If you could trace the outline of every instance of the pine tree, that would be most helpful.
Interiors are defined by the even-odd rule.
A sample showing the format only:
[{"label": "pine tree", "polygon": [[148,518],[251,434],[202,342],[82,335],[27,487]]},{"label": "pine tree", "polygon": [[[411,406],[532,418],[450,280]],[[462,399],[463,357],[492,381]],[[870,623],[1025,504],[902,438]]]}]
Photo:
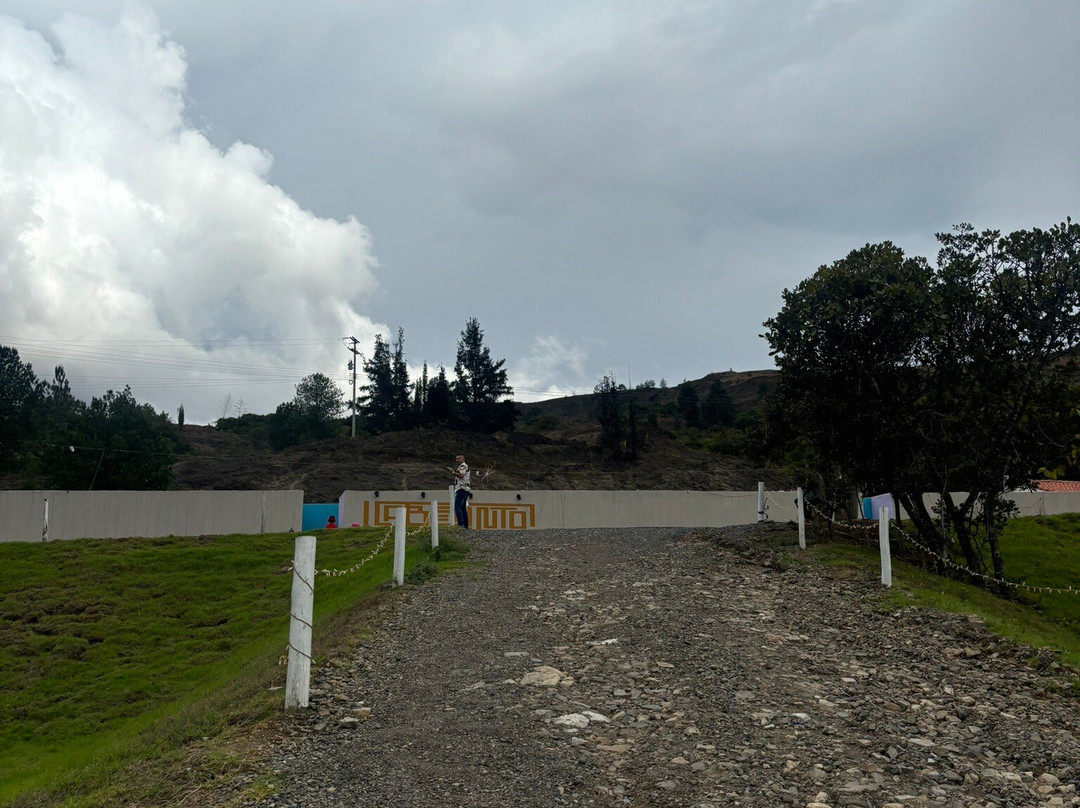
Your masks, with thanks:
[{"label": "pine tree", "polygon": [[593,388],[598,400],[597,419],[600,425],[601,432],[599,442],[601,448],[608,451],[615,458],[621,457],[623,444],[626,436],[626,431],[621,410],[621,399],[619,387],[612,376],[608,374]]},{"label": "pine tree", "polygon": [[451,387],[446,375],[445,368],[440,366],[439,372],[431,382],[425,398],[424,423],[434,426],[446,425],[452,422],[452,398]]},{"label": "pine tree", "polygon": [[426,414],[426,405],[430,383],[428,366],[426,362],[423,365],[421,377],[412,385],[413,392],[412,397],[412,419],[414,423],[421,425],[427,425]]},{"label": "pine tree", "polygon": [[376,335],[371,359],[363,359],[363,370],[370,382],[360,388],[365,394],[362,409],[368,428],[375,433],[380,433],[408,428],[412,422],[411,415],[408,372],[404,354],[404,331],[399,327],[396,341],[391,345],[380,334]]},{"label": "pine tree", "polygon": [[408,429],[412,423],[409,392],[410,384],[407,366],[404,355],[404,329],[399,326],[396,339],[393,344],[393,351],[391,367],[392,399],[392,429],[397,430]]},{"label": "pine tree", "polygon": [[507,382],[507,372],[504,368],[505,360],[493,361],[490,351],[483,343],[483,333],[476,318],[469,318],[459,340],[455,367],[456,381],[453,390],[465,426],[472,431],[492,432],[502,429],[512,429],[516,416],[516,409],[512,401],[499,400],[512,394],[512,389]]}]

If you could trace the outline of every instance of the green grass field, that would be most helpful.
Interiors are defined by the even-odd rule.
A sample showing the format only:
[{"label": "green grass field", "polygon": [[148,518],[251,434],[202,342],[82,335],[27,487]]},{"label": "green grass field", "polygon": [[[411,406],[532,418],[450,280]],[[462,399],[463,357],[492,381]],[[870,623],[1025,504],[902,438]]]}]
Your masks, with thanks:
[{"label": "green grass field", "polygon": [[[894,556],[892,589],[882,595],[883,604],[892,607],[914,604],[947,612],[973,614],[982,617],[995,633],[1017,642],[1037,648],[1048,648],[1059,653],[1063,663],[1080,669],[1080,591],[1073,594],[1034,593],[1017,588],[1015,599],[1004,599],[977,587],[940,577],[905,563]],[[1080,514],[1069,514],[1049,517],[1031,517],[1011,520],[1000,540],[1007,579],[1037,587],[1080,589]],[[878,549],[837,543],[818,545],[813,551],[826,562],[879,569]]]},{"label": "green grass field", "polygon": [[[293,534],[80,541],[40,544],[0,544],[0,723],[0,805],[63,805],[71,807],[108,804],[118,773],[133,762],[171,755],[188,740],[218,733],[233,720],[246,720],[281,707],[285,667],[278,664],[287,640]],[[333,630],[391,577],[393,538],[370,563],[350,575],[316,578],[314,653],[317,661],[341,639]],[[317,567],[345,569],[363,559],[388,532],[384,529],[318,530]],[[406,566],[410,578],[434,573],[437,559],[450,557],[451,538],[433,560],[426,530],[409,541]],[[123,788],[151,788],[120,779]]]}]

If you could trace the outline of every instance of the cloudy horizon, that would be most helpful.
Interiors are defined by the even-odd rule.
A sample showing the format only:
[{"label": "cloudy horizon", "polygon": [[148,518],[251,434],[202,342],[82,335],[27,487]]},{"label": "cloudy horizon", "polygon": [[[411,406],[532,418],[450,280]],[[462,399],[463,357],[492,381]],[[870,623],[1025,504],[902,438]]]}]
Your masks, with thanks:
[{"label": "cloudy horizon", "polygon": [[698,378],[713,371],[771,368],[761,322],[778,312],[782,291],[864,243],[887,240],[933,260],[934,234],[961,222],[1005,230],[1050,226],[1078,213],[1080,101],[1074,92],[1080,7],[1073,2],[789,0],[785,2],[556,3],[533,9],[488,2],[376,2],[360,7],[319,0],[304,7],[102,0],[90,10],[74,0],[8,0],[0,26],[0,344],[15,346],[42,378],[62,363],[83,399],[130,384],[137,398],[173,415],[182,402],[189,422],[213,421],[227,399],[251,412],[271,412],[307,373],[323,372],[347,388],[345,336],[369,344],[404,327],[409,366],[453,366],[456,341],[468,317],[478,317],[494,357],[505,358],[518,401],[588,391],[609,370],[622,380]]}]

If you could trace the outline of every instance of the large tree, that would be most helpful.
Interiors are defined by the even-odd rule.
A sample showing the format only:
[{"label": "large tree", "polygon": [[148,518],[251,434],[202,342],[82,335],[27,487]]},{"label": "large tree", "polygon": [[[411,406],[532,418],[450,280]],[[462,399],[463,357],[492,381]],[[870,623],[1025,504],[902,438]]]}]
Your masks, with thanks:
[{"label": "large tree", "polygon": [[409,379],[404,354],[404,331],[399,327],[396,341],[390,345],[380,334],[376,334],[372,358],[363,360],[363,369],[369,380],[362,388],[364,392],[363,412],[368,429],[376,433],[406,429],[412,422]]},{"label": "large tree", "polygon": [[272,448],[278,451],[289,446],[311,441],[320,440],[334,436],[340,429],[338,420],[345,408],[344,397],[339,387],[324,374],[314,373],[303,378],[296,386],[293,400],[279,405],[270,420],[268,435]]},{"label": "large tree", "polygon": [[[597,405],[596,410],[596,417],[601,429],[600,437],[598,443],[600,449],[608,453],[612,459],[635,461],[642,446],[642,440],[639,428],[638,411],[632,396],[624,385],[617,384],[611,373],[604,376],[594,388]],[[624,407],[623,399],[628,399]]]},{"label": "large tree", "polygon": [[21,466],[25,459],[23,455],[26,443],[34,435],[38,409],[43,397],[42,384],[37,378],[30,364],[23,362],[15,348],[0,345],[0,471],[11,471]]},{"label": "large tree", "polygon": [[516,409],[512,401],[503,400],[514,392],[507,382],[507,372],[504,368],[505,360],[493,360],[489,349],[483,342],[483,332],[476,318],[469,318],[458,342],[455,370],[456,380],[452,390],[463,422],[470,431],[492,432],[502,429],[512,429],[516,418]]},{"label": "large tree", "polygon": [[342,391],[331,379],[320,373],[313,373],[303,378],[296,386],[296,394],[294,400],[303,418],[308,436],[315,440],[331,437],[338,429],[337,421],[345,408]]},{"label": "large tree", "polygon": [[[171,480],[171,466],[176,458],[178,443],[176,430],[166,414],[156,412],[150,404],[138,404],[128,386],[121,393],[109,390],[100,398],[94,397],[88,405],[71,399],[66,401],[66,381],[62,368],[58,368],[50,399],[64,425],[48,445],[42,471],[49,484],[59,488],[102,490],[139,490],[167,488]],[[58,446],[54,440],[60,436],[64,443]]]},{"label": "large tree", "polygon": [[606,374],[593,389],[597,400],[596,416],[600,426],[599,447],[617,458],[621,457],[626,439],[626,425],[621,406],[621,391],[612,374]]},{"label": "large tree", "polygon": [[[997,231],[976,232],[968,225],[938,236],[941,245],[936,268],[888,243],[867,246],[826,267],[784,294],[784,309],[764,325],[780,372],[775,423],[811,448],[827,477],[866,492],[891,492],[908,511],[923,541],[939,554],[958,553],[972,570],[983,571],[987,554],[996,578],[1005,575],[996,536],[1009,507],[1003,492],[1027,484],[1057,445],[1063,445],[1080,336],[1080,227],[1069,221],[1048,230],[1021,231],[1002,237]],[[935,515],[923,504],[923,492],[940,494],[940,511]]]}]

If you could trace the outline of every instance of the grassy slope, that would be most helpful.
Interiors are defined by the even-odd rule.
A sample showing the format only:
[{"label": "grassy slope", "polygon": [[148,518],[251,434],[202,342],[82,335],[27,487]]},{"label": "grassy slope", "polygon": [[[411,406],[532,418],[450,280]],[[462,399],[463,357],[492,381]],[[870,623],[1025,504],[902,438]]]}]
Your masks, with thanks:
[{"label": "grassy slope", "polygon": [[[89,794],[125,763],[157,754],[225,725],[232,710],[255,712],[273,709],[282,693],[267,694],[267,686],[284,684],[284,668],[278,665],[287,637],[293,539],[291,534],[0,545],[0,716],[0,804],[35,790]],[[372,562],[346,577],[316,578],[316,632],[391,577],[392,539]],[[319,532],[317,567],[347,568],[361,559],[387,534],[379,528]],[[418,538],[409,549],[408,566],[424,565],[426,553]],[[97,804],[74,797],[69,805]]]},{"label": "grassy slope", "polygon": [[[1048,648],[1060,654],[1062,662],[1080,669],[1080,590],[1073,594],[1042,594],[1019,591],[1017,600],[1005,600],[979,588],[931,574],[894,558],[892,590],[883,595],[883,602],[890,607],[917,605],[953,613],[980,615],[995,633],[1019,643],[1036,648]],[[1007,579],[1037,587],[1080,589],[1080,514],[1012,520],[1000,540]],[[878,550],[841,544],[822,544],[814,550],[826,562],[876,568],[879,563]]]}]

